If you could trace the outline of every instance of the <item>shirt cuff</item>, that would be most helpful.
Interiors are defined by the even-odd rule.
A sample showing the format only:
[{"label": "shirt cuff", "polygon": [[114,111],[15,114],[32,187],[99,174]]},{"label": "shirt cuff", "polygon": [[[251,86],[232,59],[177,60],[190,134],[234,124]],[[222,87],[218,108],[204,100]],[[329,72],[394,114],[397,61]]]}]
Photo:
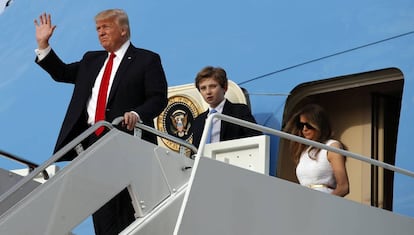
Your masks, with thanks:
[{"label": "shirt cuff", "polygon": [[134,114],[138,117],[138,121],[139,123],[143,123],[139,115],[137,115],[139,114],[134,111],[129,111]]},{"label": "shirt cuff", "polygon": [[51,47],[49,45],[47,48],[43,49],[35,49],[35,52],[37,56],[38,60],[39,61],[43,60],[49,53],[51,51]]}]

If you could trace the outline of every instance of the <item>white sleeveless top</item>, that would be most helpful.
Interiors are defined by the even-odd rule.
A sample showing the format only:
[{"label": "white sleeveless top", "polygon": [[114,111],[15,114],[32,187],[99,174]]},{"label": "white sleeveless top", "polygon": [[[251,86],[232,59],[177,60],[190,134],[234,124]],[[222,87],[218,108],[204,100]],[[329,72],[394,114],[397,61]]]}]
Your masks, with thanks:
[{"label": "white sleeveless top", "polygon": [[[321,149],[317,155],[317,156],[312,159],[309,155],[310,146],[301,154],[299,162],[296,168],[296,175],[301,185],[312,188],[316,190],[328,193],[332,192],[336,186],[336,182],[331,165],[327,158],[327,149]],[[329,140],[325,143],[330,146],[333,143],[339,141],[333,140]],[[310,154],[312,155],[313,150]]]}]

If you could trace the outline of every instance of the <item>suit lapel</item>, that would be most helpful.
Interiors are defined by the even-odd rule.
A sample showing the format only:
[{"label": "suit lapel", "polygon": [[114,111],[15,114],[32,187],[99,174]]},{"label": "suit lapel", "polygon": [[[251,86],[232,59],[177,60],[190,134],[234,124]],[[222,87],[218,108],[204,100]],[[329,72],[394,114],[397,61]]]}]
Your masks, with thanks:
[{"label": "suit lapel", "polygon": [[117,90],[121,80],[126,72],[126,71],[130,64],[135,58],[135,47],[131,44],[128,48],[116,72],[111,88],[108,99],[108,105],[109,105],[113,98],[114,94],[116,94],[116,90]]},{"label": "suit lapel", "polygon": [[107,57],[107,52],[102,52],[101,55],[99,55],[98,59],[92,60],[92,62],[90,66],[90,74],[89,76],[85,76],[85,78],[90,78],[88,79],[89,81],[88,88],[90,92],[88,93],[90,94],[92,93],[92,89],[94,85],[99,73],[101,68],[102,68],[105,61]]},{"label": "suit lapel", "polygon": [[[231,103],[230,101],[226,100],[224,104],[222,114],[230,116],[232,116]],[[223,140],[226,132],[227,126],[228,123],[227,123],[224,121],[221,122],[220,140],[220,141]]]}]

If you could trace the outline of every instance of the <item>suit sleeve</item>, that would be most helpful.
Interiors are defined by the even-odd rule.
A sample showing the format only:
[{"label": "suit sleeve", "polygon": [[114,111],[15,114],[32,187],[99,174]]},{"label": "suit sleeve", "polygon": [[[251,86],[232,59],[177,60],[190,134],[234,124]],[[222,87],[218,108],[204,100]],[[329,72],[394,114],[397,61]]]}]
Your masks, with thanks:
[{"label": "suit sleeve", "polygon": [[79,69],[79,62],[77,62],[69,64],[64,63],[57,55],[54,51],[53,49],[52,49],[47,56],[40,61],[38,61],[36,57],[35,62],[48,73],[49,73],[52,78],[57,82],[74,83]]},{"label": "suit sleeve", "polygon": [[[240,111],[241,117],[239,118],[253,123],[257,123],[248,106],[246,105],[242,105],[241,108],[241,113]],[[263,133],[259,131],[249,128],[243,128],[243,137],[249,137],[253,136],[262,135]]]},{"label": "suit sleeve", "polygon": [[145,120],[150,121],[161,113],[167,103],[167,91],[168,87],[164,71],[161,62],[159,55],[154,55],[153,59],[147,68],[144,75],[145,77],[145,102],[141,105],[135,111],[139,114],[141,118]]}]

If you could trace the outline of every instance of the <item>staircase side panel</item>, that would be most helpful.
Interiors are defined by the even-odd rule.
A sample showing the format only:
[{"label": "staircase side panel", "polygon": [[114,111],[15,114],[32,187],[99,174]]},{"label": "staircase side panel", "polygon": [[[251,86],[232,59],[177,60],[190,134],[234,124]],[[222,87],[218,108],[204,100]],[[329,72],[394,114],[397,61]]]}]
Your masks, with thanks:
[{"label": "staircase side panel", "polygon": [[80,155],[62,170],[48,181],[38,187],[23,200],[19,202],[10,210],[5,213],[0,219],[0,234],[32,234],[53,235],[66,234],[116,194],[127,186],[133,189],[132,193],[138,201],[134,202],[139,208],[136,216],[143,216],[168,197],[171,193],[155,153],[158,146],[141,140],[114,129],[108,133],[96,143]]},{"label": "staircase side panel", "polygon": [[222,234],[230,235],[253,234],[279,234],[292,235],[303,234],[312,235],[331,234],[342,235],[357,234],[412,235],[414,230],[414,218],[405,217],[385,210],[360,204],[346,199],[316,191],[275,177],[270,177],[207,158],[202,157],[195,165],[195,172],[186,204],[182,210],[181,224],[178,224],[176,230],[178,235],[199,235]]}]

